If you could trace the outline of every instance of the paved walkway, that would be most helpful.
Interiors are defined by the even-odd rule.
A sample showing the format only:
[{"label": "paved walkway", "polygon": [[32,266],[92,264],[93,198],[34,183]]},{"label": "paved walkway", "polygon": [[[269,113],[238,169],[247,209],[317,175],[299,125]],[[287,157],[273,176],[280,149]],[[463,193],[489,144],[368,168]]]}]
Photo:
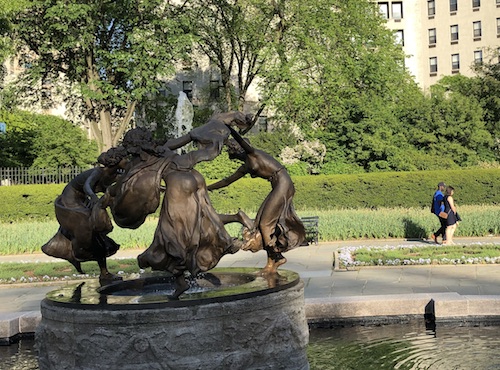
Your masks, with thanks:
[{"label": "paved walkway", "polygon": [[[500,295],[500,265],[414,266],[382,267],[364,267],[342,271],[334,270],[334,253],[338,248],[348,246],[427,245],[431,242],[424,240],[370,240],[321,243],[307,247],[300,247],[285,254],[288,261],[282,268],[298,272],[305,283],[305,300],[319,298],[363,297],[386,295],[404,295],[420,293],[457,293],[461,295]],[[18,312],[39,311],[40,301],[45,297],[46,293],[66,284],[62,282],[47,284],[30,284],[0,285],[0,314],[10,314]],[[265,251],[254,253],[241,251],[233,255],[224,256],[218,266],[223,267],[263,267],[266,261]],[[17,261],[53,261],[57,259],[41,254],[16,256],[0,256],[0,262]],[[487,238],[455,238],[456,244],[491,243],[500,244],[500,237],[491,237]],[[134,258],[142,251],[134,250],[124,250],[117,253],[113,258]]]}]

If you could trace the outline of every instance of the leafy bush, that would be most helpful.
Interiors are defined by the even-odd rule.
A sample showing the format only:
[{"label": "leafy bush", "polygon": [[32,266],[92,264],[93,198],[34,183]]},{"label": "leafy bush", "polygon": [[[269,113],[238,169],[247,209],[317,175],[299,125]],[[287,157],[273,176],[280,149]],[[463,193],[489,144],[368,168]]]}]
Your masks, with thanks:
[{"label": "leafy bush", "polygon": [[85,167],[95,162],[98,154],[97,145],[86,138],[84,131],[70,122],[54,116],[34,114],[20,111],[12,112],[0,111],[0,120],[6,123],[7,128],[6,133],[0,136],[0,142],[2,149],[0,153],[0,167],[32,166],[37,168],[67,166],[78,166]]},{"label": "leafy bush", "polygon": [[[300,211],[360,208],[430,208],[430,198],[441,180],[455,187],[455,199],[459,207],[463,205],[500,204],[500,169],[466,170],[375,173],[344,175],[293,176],[296,189],[294,200],[295,208]],[[0,211],[0,223],[28,219],[37,219],[54,218],[53,202],[65,185],[19,185],[0,187],[0,196],[3,205]],[[256,212],[262,202],[271,190],[270,182],[262,179],[244,178],[225,188],[211,192],[210,197],[216,210],[221,213],[231,213],[241,209],[247,212]],[[207,184],[216,181],[208,179]]]}]

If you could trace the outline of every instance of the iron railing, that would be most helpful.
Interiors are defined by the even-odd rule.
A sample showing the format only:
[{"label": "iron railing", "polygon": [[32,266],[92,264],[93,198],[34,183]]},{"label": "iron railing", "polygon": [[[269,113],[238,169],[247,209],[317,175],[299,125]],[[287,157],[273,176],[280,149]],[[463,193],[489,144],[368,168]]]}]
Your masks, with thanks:
[{"label": "iron railing", "polygon": [[73,179],[75,176],[90,168],[71,166],[73,167],[45,168],[36,169],[27,167],[0,167],[0,186],[35,184],[54,184],[67,183]]}]

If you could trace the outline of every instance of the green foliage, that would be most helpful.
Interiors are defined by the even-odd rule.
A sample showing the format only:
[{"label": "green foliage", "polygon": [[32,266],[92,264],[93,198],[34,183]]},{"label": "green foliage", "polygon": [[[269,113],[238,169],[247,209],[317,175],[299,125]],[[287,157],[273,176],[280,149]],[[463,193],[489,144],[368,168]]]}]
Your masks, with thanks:
[{"label": "green foliage", "polygon": [[0,143],[1,147],[0,154],[0,166],[5,167],[30,166],[33,162],[36,156],[32,149],[33,141],[36,134],[37,126],[34,122],[34,115],[30,113],[20,111],[15,113],[4,111],[0,111],[0,120],[6,123],[6,134],[0,134]]},{"label": "green foliage", "polygon": [[[313,216],[319,216],[319,241],[326,241],[360,239],[373,238],[377,239],[398,238],[426,238],[440,226],[437,217],[431,214],[428,209],[416,208],[387,208],[365,209],[333,209],[329,210],[311,209],[298,211],[300,217]],[[0,255],[40,252],[40,248],[55,234],[59,226],[56,220],[44,218],[31,221],[24,219],[19,222],[5,223],[0,221]],[[459,205],[459,210],[463,221],[459,225],[455,234],[458,237],[466,237],[496,235],[500,235],[500,207],[496,205]],[[136,229],[124,229],[116,226],[109,236],[119,244],[122,249],[145,249],[150,245],[158,222],[157,215],[147,219],[145,223]],[[241,226],[237,223],[226,224],[227,231],[234,237],[241,235]],[[250,217],[255,217],[255,213],[247,212]]]},{"label": "green foliage", "polygon": [[171,94],[165,96],[164,94],[156,93],[150,97],[146,98],[137,106],[137,111],[142,113],[141,114],[137,121],[140,122],[140,126],[145,127],[151,130],[154,138],[160,141],[164,141],[168,138],[171,138],[169,134],[173,131],[174,117],[178,99],[175,95]]},{"label": "green foliage", "polygon": [[[435,264],[446,264],[451,262],[448,260],[461,261],[465,261],[470,258],[474,258],[479,259],[500,257],[500,246],[496,245],[477,245],[471,246],[456,245],[452,246],[436,246],[424,247],[388,249],[368,249],[364,248],[356,249],[353,254],[353,258],[356,262],[360,262],[367,265],[386,265],[403,264],[405,260],[417,260],[421,259],[428,260]],[[394,261],[400,261],[396,264]]]},{"label": "green foliage", "polygon": [[239,168],[242,164],[242,162],[229,159],[226,148],[224,147],[223,152],[212,161],[198,163],[195,168],[207,179],[211,179],[211,180],[224,178],[230,175]]},{"label": "green foliage", "polygon": [[33,162],[32,167],[41,168],[49,168],[71,166],[85,167],[95,163],[98,153],[96,143],[87,139],[85,133],[80,128],[75,126],[68,121],[55,117],[45,116],[46,118],[39,124],[37,134],[33,144],[33,150],[36,154],[36,158]]},{"label": "green foliage", "polygon": [[[28,89],[23,91],[20,87],[17,92],[25,100],[34,95],[33,89],[38,81],[49,82],[59,89],[58,96],[63,95],[72,106],[77,101],[85,108],[82,113],[93,126],[92,132],[102,149],[116,144],[131,120],[136,104],[160,88],[160,79],[174,73],[175,62],[186,55],[192,38],[185,31],[185,18],[181,7],[162,0],[124,1],[63,2],[55,0],[32,0],[28,8],[18,13],[13,19],[15,37],[23,59],[19,62],[29,65],[23,76],[29,79]],[[59,77],[64,74],[64,81]]]},{"label": "green foliage", "polygon": [[293,176],[305,176],[309,174],[309,167],[307,163],[303,162],[298,162],[293,164],[287,165],[285,167],[290,175]]},{"label": "green foliage", "polygon": [[256,134],[252,134],[246,135],[254,147],[264,151],[276,158],[280,156],[282,149],[287,146],[292,147],[298,143],[297,138],[293,135],[291,131],[287,125],[283,125],[276,128],[271,132],[264,132],[262,131]]},{"label": "green foliage", "polygon": [[437,182],[442,181],[454,186],[456,190],[455,198],[459,204],[498,204],[500,200],[500,193],[497,184],[500,174],[500,170],[492,169],[490,170],[459,170],[441,171],[374,173],[331,176],[311,176],[294,178],[297,194],[294,201],[297,209],[315,208],[319,209],[332,208],[413,207],[428,207],[430,196],[436,188]]},{"label": "green foliage", "polygon": [[[9,262],[1,264],[2,268],[0,274],[0,283],[39,282],[62,279],[66,280],[70,279],[72,280],[87,279],[90,277],[98,277],[101,272],[96,262],[88,262],[82,263],[82,268],[86,275],[79,274],[74,267],[66,262],[37,263]],[[109,270],[119,272],[126,275],[140,272],[136,259],[108,259],[107,263]]]},{"label": "green foliage", "polygon": [[54,208],[54,202],[58,195],[60,195],[65,185],[63,184],[53,184],[49,185],[28,185],[6,186],[0,186],[0,197],[4,200],[0,214],[0,222],[16,222],[24,220],[38,220],[55,219]]},{"label": "green foliage", "polygon": [[98,154],[96,144],[86,139],[83,131],[69,122],[54,116],[34,114],[20,111],[12,112],[0,111],[0,120],[6,123],[7,129],[6,133],[0,136],[1,151],[0,156],[0,167],[15,167],[19,166],[44,168],[71,166],[87,166],[94,163]]},{"label": "green foliage", "polygon": [[[467,170],[363,173],[363,174],[338,175],[300,176],[293,177],[296,190],[294,201],[295,208],[299,211],[345,209],[371,209],[400,207],[407,208],[420,208],[429,213],[430,199],[439,181],[443,181],[455,187],[455,199],[458,205],[500,205],[500,169]],[[0,196],[3,205],[0,214],[0,222],[13,222],[25,219],[39,219],[54,218],[53,201],[62,191],[64,185],[20,185],[0,188]],[[271,190],[270,182],[257,178],[244,178],[225,188],[210,192],[210,197],[216,210],[221,213],[234,213],[240,208],[247,212],[256,212],[262,202]]]},{"label": "green foliage", "polygon": [[[270,53],[271,46],[277,42],[280,24],[278,8],[281,4],[258,0],[223,1],[215,0],[199,0],[190,3],[188,10],[192,32],[196,37],[198,50],[209,58],[211,63],[216,66],[220,74],[221,92],[218,103],[223,110],[243,109],[246,92],[256,77],[260,75],[268,59],[272,57]],[[236,74],[236,78],[231,77]]]}]

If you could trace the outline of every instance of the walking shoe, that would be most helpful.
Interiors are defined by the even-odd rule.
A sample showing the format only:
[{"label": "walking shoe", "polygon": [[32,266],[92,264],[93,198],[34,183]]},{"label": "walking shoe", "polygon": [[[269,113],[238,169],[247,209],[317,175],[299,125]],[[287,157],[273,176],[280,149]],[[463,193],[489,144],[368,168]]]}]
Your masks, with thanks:
[{"label": "walking shoe", "polygon": [[436,244],[439,244],[437,238],[437,237],[435,234],[431,234],[431,238],[433,239]]}]

